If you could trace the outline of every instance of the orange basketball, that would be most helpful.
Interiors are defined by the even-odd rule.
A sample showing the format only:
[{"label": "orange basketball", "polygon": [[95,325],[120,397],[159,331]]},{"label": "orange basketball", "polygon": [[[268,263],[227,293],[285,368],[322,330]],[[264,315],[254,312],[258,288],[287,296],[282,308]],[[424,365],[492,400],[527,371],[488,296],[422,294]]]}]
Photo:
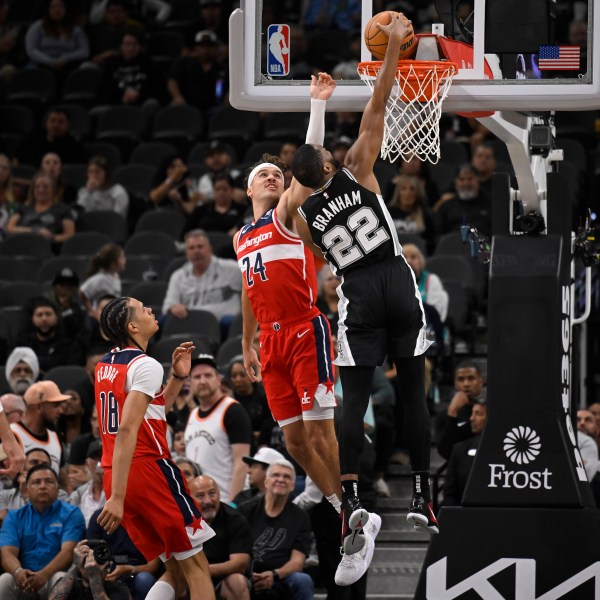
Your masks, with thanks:
[{"label": "orange basketball", "polygon": [[[364,32],[365,44],[375,59],[379,60],[383,60],[387,50],[388,40],[388,36],[377,28],[377,24],[386,25],[391,22],[390,12],[396,15],[400,13],[393,11],[384,11],[374,15],[367,24]],[[398,58],[398,60],[410,58],[416,49],[416,37],[412,28],[402,42]]]}]

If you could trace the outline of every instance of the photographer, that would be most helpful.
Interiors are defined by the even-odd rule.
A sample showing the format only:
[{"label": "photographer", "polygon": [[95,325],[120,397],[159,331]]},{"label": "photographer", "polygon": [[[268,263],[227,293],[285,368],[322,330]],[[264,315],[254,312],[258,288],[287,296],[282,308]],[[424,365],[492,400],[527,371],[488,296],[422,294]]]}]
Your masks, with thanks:
[{"label": "photographer", "polygon": [[75,546],[73,563],[68,572],[52,590],[48,600],[130,600],[130,595],[127,586],[119,581],[105,581],[109,562],[105,560],[107,547],[104,542],[94,544],[95,549],[90,548],[91,541],[83,540]]}]

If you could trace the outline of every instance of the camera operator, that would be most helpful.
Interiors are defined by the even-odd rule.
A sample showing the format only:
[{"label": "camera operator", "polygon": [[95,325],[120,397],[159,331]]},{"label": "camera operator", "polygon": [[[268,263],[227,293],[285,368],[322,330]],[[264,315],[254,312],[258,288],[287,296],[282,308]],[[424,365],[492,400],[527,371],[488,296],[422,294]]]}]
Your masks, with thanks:
[{"label": "camera operator", "polygon": [[102,561],[106,556],[106,549],[97,544],[96,552],[88,545],[88,540],[83,540],[75,546],[73,563],[68,572],[52,590],[48,600],[130,600],[129,590],[125,584],[118,581],[106,581],[109,562]]}]

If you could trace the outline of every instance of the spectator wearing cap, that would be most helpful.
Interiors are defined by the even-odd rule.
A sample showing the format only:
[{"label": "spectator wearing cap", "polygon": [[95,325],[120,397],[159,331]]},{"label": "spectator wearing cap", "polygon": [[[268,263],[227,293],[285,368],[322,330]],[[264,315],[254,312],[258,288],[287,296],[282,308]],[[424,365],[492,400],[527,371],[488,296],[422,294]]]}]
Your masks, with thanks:
[{"label": "spectator wearing cap", "polygon": [[33,467],[28,471],[25,484],[30,503],[17,510],[8,512],[0,533],[0,545],[4,574],[0,576],[0,597],[4,600],[15,600],[23,598],[47,598],[51,589],[65,574],[72,561],[74,547],[84,536],[85,528],[83,516],[78,508],[58,499],[59,488],[57,475],[47,464],[40,464]]},{"label": "spectator wearing cap", "polygon": [[12,392],[22,396],[29,387],[38,379],[40,371],[39,362],[35,353],[30,347],[16,346],[8,357],[5,366],[5,377]]},{"label": "spectator wearing cap", "polygon": [[31,348],[35,353],[39,362],[41,374],[56,366],[69,364],[70,341],[63,332],[59,312],[54,303],[42,296],[32,298],[29,304],[29,323],[27,329],[18,335],[16,341],[17,345]]},{"label": "spectator wearing cap", "polygon": [[185,431],[186,455],[200,466],[203,474],[210,474],[217,482],[223,499],[229,503],[245,486],[246,469],[242,457],[249,454],[252,434],[250,419],[241,405],[234,399],[223,394],[221,390],[222,377],[213,356],[204,353],[192,359],[190,375],[192,392],[200,405],[191,412]]},{"label": "spectator wearing cap", "polygon": [[21,422],[11,424],[12,430],[21,443],[26,453],[33,448],[44,448],[50,456],[53,470],[58,474],[62,461],[62,446],[59,438],[54,429],[63,410],[63,403],[69,396],[62,394],[56,383],[49,380],[34,383],[25,393],[24,398],[26,405],[26,410]]},{"label": "spectator wearing cap", "polygon": [[251,561],[252,545],[248,521],[239,511],[221,502],[219,487],[213,477],[203,475],[193,480],[190,486],[190,492],[200,507],[203,517],[215,532],[216,536],[202,545],[210,567],[210,573],[217,599],[222,600],[250,600],[250,583],[246,576]]},{"label": "spectator wearing cap", "polygon": [[182,319],[187,318],[189,310],[200,309],[210,311],[220,321],[223,329],[227,328],[233,319],[241,310],[241,279],[237,261],[214,256],[207,233],[199,229],[188,231],[184,236],[185,252],[187,261],[183,266],[173,272],[170,277],[162,308],[163,314]]},{"label": "spectator wearing cap", "polygon": [[249,489],[241,491],[234,499],[234,503],[238,506],[258,495],[264,495],[265,491],[265,484],[266,472],[269,466],[278,460],[285,460],[284,456],[276,450],[268,447],[262,447],[252,456],[245,456],[241,458],[247,464]]},{"label": "spectator wearing cap", "polygon": [[89,525],[90,519],[93,513],[103,507],[106,502],[106,498],[103,486],[103,478],[104,473],[100,463],[102,455],[102,446],[100,440],[96,440],[89,446],[85,465],[91,477],[88,482],[78,487],[69,495],[68,502],[80,508],[85,520],[86,527]]},{"label": "spectator wearing cap", "polygon": [[0,396],[0,406],[1,404],[0,413],[3,411],[9,423],[14,423],[20,421],[24,414],[26,409],[26,406],[23,399],[19,394],[8,393]]},{"label": "spectator wearing cap", "polygon": [[66,337],[70,340],[74,340],[82,331],[85,327],[86,319],[86,314],[79,300],[79,278],[75,271],[67,266],[57,271],[52,282],[52,289],[43,296],[54,303],[60,315]]},{"label": "spectator wearing cap", "polygon": [[167,89],[174,105],[190,104],[200,109],[205,115],[223,100],[227,77],[226,70],[219,62],[218,52],[221,42],[212,30],[200,30],[194,37],[193,46],[189,53],[177,59],[172,68],[168,78]]},{"label": "spectator wearing cap", "polygon": [[309,600],[313,598],[313,585],[311,577],[303,572],[304,562],[309,553],[310,543],[310,521],[307,513],[289,500],[295,486],[295,473],[293,465],[288,460],[277,460],[267,468],[265,483],[265,496],[259,495],[239,508],[250,524],[253,547],[252,582],[254,592],[265,592],[269,590],[284,591],[294,600]]},{"label": "spectator wearing cap", "polygon": [[231,153],[231,149],[221,142],[217,140],[213,140],[210,144],[206,155],[204,161],[207,171],[193,185],[193,191],[198,202],[203,203],[215,200],[214,187],[215,177],[223,175],[228,175],[232,180],[234,188],[233,198],[236,203],[246,202],[246,195],[242,185],[241,178],[242,174],[239,169],[232,168],[232,163],[234,158]]}]

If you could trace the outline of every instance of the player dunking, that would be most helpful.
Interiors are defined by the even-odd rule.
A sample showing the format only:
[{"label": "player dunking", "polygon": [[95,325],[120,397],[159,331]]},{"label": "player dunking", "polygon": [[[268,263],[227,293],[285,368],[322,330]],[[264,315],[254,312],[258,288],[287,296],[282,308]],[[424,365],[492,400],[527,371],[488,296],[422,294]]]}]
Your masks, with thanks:
[{"label": "player dunking", "polygon": [[191,363],[190,355],[194,348],[191,342],[184,343],[175,349],[172,360],[173,376],[163,389],[163,366],[145,353],[149,341],[158,330],[158,323],[150,309],[134,298],[120,297],[109,302],[101,313],[100,327],[106,337],[118,346],[100,360],[95,371],[95,399],[103,448],[104,488],[108,499],[97,521],[110,534],[122,523],[135,544],[149,561],[158,556],[165,562],[166,572],[153,586],[147,596],[147,600],[175,600],[188,586],[191,600],[215,599],[208,563],[202,549],[203,542],[214,536],[214,532],[202,518],[199,508],[190,495],[185,479],[180,470],[171,460],[166,435],[166,415],[189,374]]},{"label": "player dunking", "polygon": [[430,428],[424,388],[424,353],[429,345],[425,332],[425,318],[421,298],[412,271],[403,256],[394,225],[385,205],[373,169],[382,144],[386,103],[395,80],[396,60],[401,43],[411,23],[405,16],[391,14],[391,24],[378,28],[388,35],[389,41],[384,61],[362,118],[358,138],[348,152],[343,170],[327,149],[319,145],[305,144],[296,151],[291,170],[299,183],[314,191],[304,202],[304,193],[292,192],[291,211],[298,207],[297,229],[303,240],[329,261],[332,270],[343,279],[337,289],[339,298],[338,355],[337,360],[344,393],[343,413],[340,434],[340,457],[344,506],[353,511],[360,506],[357,490],[359,456],[363,446],[363,417],[367,408],[374,369],[389,353],[397,369],[398,393],[406,408],[406,435],[413,474],[413,495],[407,518],[410,522],[437,533],[437,522],[431,508],[429,486]]}]

